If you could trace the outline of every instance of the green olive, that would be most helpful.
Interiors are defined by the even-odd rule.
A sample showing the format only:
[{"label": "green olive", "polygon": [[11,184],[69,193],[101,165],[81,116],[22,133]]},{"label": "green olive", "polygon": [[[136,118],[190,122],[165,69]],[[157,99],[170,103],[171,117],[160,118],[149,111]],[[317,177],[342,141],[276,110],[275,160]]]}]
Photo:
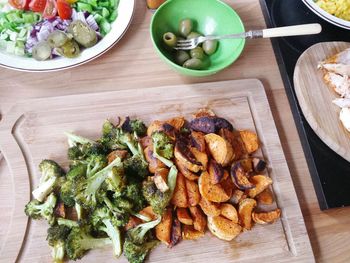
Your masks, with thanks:
[{"label": "green olive", "polygon": [[166,45],[170,47],[174,47],[175,46],[177,42],[177,38],[174,33],[170,32],[168,32],[163,35],[163,40]]},{"label": "green olive", "polygon": [[187,39],[191,39],[196,38],[202,36],[202,35],[196,32],[191,32],[191,33],[187,35]]},{"label": "green olive", "polygon": [[190,59],[190,55],[185,51],[183,50],[178,50],[177,53],[176,51],[175,60],[177,64],[182,65],[189,59]]},{"label": "green olive", "polygon": [[43,61],[51,57],[52,51],[52,49],[47,41],[43,41],[41,42],[40,42],[36,45],[33,47],[32,52],[32,57],[37,60],[39,61]]},{"label": "green olive", "polygon": [[206,40],[202,45],[202,47],[204,51],[207,55],[211,55],[214,54],[217,48],[218,42],[217,40]]},{"label": "green olive", "polygon": [[192,20],[188,19],[184,19],[180,21],[179,26],[179,31],[180,35],[184,36],[182,37],[187,37],[190,33],[191,32],[193,27],[193,23]]},{"label": "green olive", "polygon": [[77,20],[72,22],[69,26],[67,30],[68,33],[72,34],[73,37],[75,41],[84,47],[88,48],[94,46],[97,42],[97,35],[95,31],[90,27],[86,24],[80,20]]},{"label": "green olive", "polygon": [[64,57],[71,58],[77,57],[80,53],[79,45],[78,45],[76,41],[72,40],[68,41],[65,44],[58,48],[56,48],[57,53]]},{"label": "green olive", "polygon": [[62,31],[57,30],[51,33],[50,33],[47,40],[49,44],[52,48],[56,47],[56,48],[61,46],[65,44],[66,42],[70,40],[70,39],[67,35],[67,34]]},{"label": "green olive", "polygon": [[203,61],[197,58],[192,58],[188,60],[183,64],[184,69],[185,68],[194,69],[196,70],[201,69],[205,66],[204,65]]},{"label": "green olive", "polygon": [[203,59],[204,57],[204,53],[202,48],[201,47],[197,47],[195,48],[191,50],[190,49],[190,54],[192,58],[194,58]]}]

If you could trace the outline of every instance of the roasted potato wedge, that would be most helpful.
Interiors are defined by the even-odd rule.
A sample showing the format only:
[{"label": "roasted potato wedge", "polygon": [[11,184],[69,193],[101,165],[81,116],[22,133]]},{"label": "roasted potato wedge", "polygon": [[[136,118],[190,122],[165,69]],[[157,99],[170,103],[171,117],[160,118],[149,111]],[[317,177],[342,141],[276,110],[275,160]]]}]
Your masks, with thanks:
[{"label": "roasted potato wedge", "polygon": [[206,150],[206,145],[204,137],[204,134],[200,132],[192,131],[191,134],[190,138],[191,146],[196,148],[197,150],[201,152],[205,152]]},{"label": "roasted potato wedge", "polygon": [[180,221],[175,217],[173,219],[171,234],[171,238],[170,243],[168,246],[170,248],[174,246],[179,242],[180,242],[181,238],[182,238],[181,225]]},{"label": "roasted potato wedge", "polygon": [[195,230],[193,226],[185,225],[184,224],[182,231],[182,239],[187,240],[195,240],[200,238],[204,236],[204,232],[202,232]]},{"label": "roasted potato wedge", "polygon": [[266,189],[256,196],[256,198],[259,204],[270,205],[274,202],[274,198],[271,190],[269,189],[271,188],[266,188]]},{"label": "roasted potato wedge", "polygon": [[194,207],[189,207],[189,209],[193,219],[193,223],[194,229],[201,232],[205,232],[206,227],[207,223],[206,217],[202,211],[198,206],[192,206]]},{"label": "roasted potato wedge", "polygon": [[124,226],[124,228],[126,231],[133,228],[142,223],[142,220],[134,216],[130,216],[129,219],[128,223]]},{"label": "roasted potato wedge", "polygon": [[221,186],[224,190],[229,198],[231,198],[233,191],[235,187],[231,178],[228,174],[228,173],[225,169],[224,174],[224,178],[220,184]]},{"label": "roasted potato wedge", "polygon": [[204,213],[208,216],[216,216],[220,215],[221,212],[219,204],[217,203],[212,202],[202,197],[199,203],[199,205]]},{"label": "roasted potato wedge", "polygon": [[152,132],[161,131],[162,129],[162,127],[164,123],[163,121],[155,120],[148,126],[147,131],[147,136],[150,136],[154,133]]},{"label": "roasted potato wedge", "polygon": [[171,241],[172,223],[173,223],[172,210],[171,208],[167,208],[164,212],[162,216],[161,222],[155,227],[155,231],[157,239],[159,239],[159,240],[167,245],[169,245]]},{"label": "roasted potato wedge", "polygon": [[187,179],[192,180],[198,180],[199,176],[188,170],[179,160],[175,159],[175,163],[180,173],[182,173]]},{"label": "roasted potato wedge", "polygon": [[195,206],[199,204],[201,197],[199,190],[199,188],[197,182],[186,179],[185,178],[187,194],[188,198],[188,202],[190,206]]},{"label": "roasted potato wedge", "polygon": [[218,135],[213,133],[211,133],[205,135],[205,140],[212,156],[214,158],[216,162],[220,164],[224,167],[230,164],[230,163],[234,157],[234,154],[232,146],[225,139]]},{"label": "roasted potato wedge", "polygon": [[153,156],[153,153],[152,146],[149,146],[144,149],[144,154],[146,159],[148,163],[148,168],[150,172],[151,173],[155,173],[156,169],[158,168],[162,168],[166,167],[162,162]]},{"label": "roasted potato wedge", "polygon": [[203,108],[204,109],[200,109],[195,113],[193,115],[194,118],[205,117],[207,117],[212,116],[210,117],[216,116],[214,112],[213,111],[209,109]]},{"label": "roasted potato wedge", "polygon": [[189,206],[187,194],[185,177],[180,173],[178,173],[177,178],[176,184],[171,202],[174,206],[181,207],[185,208]]},{"label": "roasted potato wedge", "polygon": [[248,193],[248,196],[254,198],[263,191],[267,188],[272,184],[272,180],[270,177],[262,175],[255,175],[250,178],[250,182],[255,185],[255,188],[249,189],[247,193]]},{"label": "roasted potato wedge", "polygon": [[234,153],[234,157],[233,160],[237,160],[241,159],[247,155],[247,151],[246,150],[242,139],[239,133],[239,131],[231,131],[227,129],[222,129],[219,131],[219,135],[229,142],[232,145]]},{"label": "roasted potato wedge", "polygon": [[184,117],[177,117],[170,119],[166,121],[165,122],[170,125],[174,127],[176,130],[180,130],[184,125],[185,124],[185,120]]},{"label": "roasted potato wedge", "polygon": [[252,214],[252,218],[255,223],[260,224],[269,224],[274,222],[281,217],[281,210],[277,208],[275,210],[267,212],[253,212]]},{"label": "roasted potato wedge", "polygon": [[204,152],[199,151],[197,148],[193,147],[191,147],[190,150],[194,156],[197,161],[201,164],[202,168],[200,169],[205,170],[207,169],[208,161],[208,157],[206,153]]},{"label": "roasted potato wedge", "polygon": [[224,188],[219,184],[211,184],[210,179],[209,173],[205,171],[200,176],[198,181],[199,189],[201,196],[210,201],[215,202],[224,202],[229,201],[230,197],[226,192]]},{"label": "roasted potato wedge", "polygon": [[169,188],[167,184],[167,180],[169,171],[169,169],[165,168],[157,168],[153,177],[153,180],[157,188],[162,192],[166,192]]},{"label": "roasted potato wedge", "polygon": [[231,175],[233,183],[235,184],[238,189],[242,190],[246,190],[255,188],[255,185],[248,180],[247,174],[243,168],[243,167],[240,162],[236,162],[238,163],[234,163],[231,167]]},{"label": "roasted potato wedge", "polygon": [[212,217],[208,217],[208,228],[212,234],[219,238],[223,240],[230,241],[232,240],[240,234],[242,230],[241,226],[222,216],[216,216]]},{"label": "roasted potato wedge", "polygon": [[243,142],[246,150],[248,154],[250,154],[256,151],[259,147],[259,141],[256,133],[246,130],[244,130],[239,132]]},{"label": "roasted potato wedge", "polygon": [[152,143],[152,138],[150,136],[146,136],[140,139],[140,143],[143,149],[144,149],[149,146],[151,146],[152,149],[153,141]]},{"label": "roasted potato wedge", "polygon": [[239,203],[241,200],[246,198],[247,197],[245,193],[246,192],[242,192],[244,191],[238,189],[234,189],[233,192],[233,193],[230,199],[230,203],[231,203],[235,205],[239,204]]},{"label": "roasted potato wedge", "polygon": [[238,211],[240,222],[241,225],[244,229],[249,230],[252,228],[252,213],[257,204],[256,200],[249,198],[247,198],[240,201]]},{"label": "roasted potato wedge", "polygon": [[139,210],[139,214],[140,214],[147,217],[151,220],[156,220],[157,216],[154,212],[151,206],[148,206],[144,208],[140,211]]},{"label": "roasted potato wedge", "polygon": [[224,172],[225,172],[222,166],[216,162],[216,161],[212,159],[209,163],[209,167],[208,171],[210,176],[210,182],[213,184],[217,184],[221,182],[223,180],[224,176]]},{"label": "roasted potato wedge", "polygon": [[203,168],[200,162],[198,162],[193,154],[189,149],[189,148],[184,142],[178,141],[177,141],[175,145],[174,155],[177,160],[186,168],[191,171],[195,173],[200,171]]},{"label": "roasted potato wedge", "polygon": [[115,160],[118,157],[122,160],[126,158],[128,154],[128,151],[124,150],[116,150],[112,151],[112,152],[108,154],[107,158],[108,162],[108,164]]},{"label": "roasted potato wedge", "polygon": [[228,203],[224,203],[220,205],[221,215],[235,223],[238,224],[239,220],[238,214],[236,208],[232,205]]},{"label": "roasted potato wedge", "polygon": [[193,220],[187,208],[177,208],[176,211],[178,220],[183,224],[186,225],[193,225]]}]

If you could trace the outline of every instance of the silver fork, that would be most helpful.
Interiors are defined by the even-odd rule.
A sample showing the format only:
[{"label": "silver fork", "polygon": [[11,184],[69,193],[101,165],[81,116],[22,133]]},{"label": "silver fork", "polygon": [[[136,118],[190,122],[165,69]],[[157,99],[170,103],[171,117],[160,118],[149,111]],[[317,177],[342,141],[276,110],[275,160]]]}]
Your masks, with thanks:
[{"label": "silver fork", "polygon": [[248,39],[261,38],[284,37],[289,36],[308,35],[321,33],[322,29],[321,25],[317,23],[311,24],[305,24],[301,25],[272,28],[260,30],[254,30],[246,32],[236,34],[217,36],[201,36],[196,38],[185,40],[178,40],[176,45],[173,49],[180,50],[188,50],[192,49],[196,47],[200,44],[207,40],[235,39],[243,39],[241,38]]}]

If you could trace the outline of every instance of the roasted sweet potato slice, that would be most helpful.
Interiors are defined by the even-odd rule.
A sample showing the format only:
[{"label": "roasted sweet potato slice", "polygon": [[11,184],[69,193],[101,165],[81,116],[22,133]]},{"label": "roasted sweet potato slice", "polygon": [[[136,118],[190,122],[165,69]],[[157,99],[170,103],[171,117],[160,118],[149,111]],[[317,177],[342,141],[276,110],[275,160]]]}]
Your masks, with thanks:
[{"label": "roasted sweet potato slice", "polygon": [[204,236],[204,232],[202,232],[195,230],[193,226],[188,225],[184,225],[182,231],[182,239],[187,240],[195,240],[200,238]]},{"label": "roasted sweet potato slice", "polygon": [[161,222],[155,227],[155,230],[156,236],[159,240],[167,245],[169,245],[171,240],[172,225],[173,221],[172,214],[172,210],[171,208],[167,208],[163,213]]},{"label": "roasted sweet potato slice", "polygon": [[196,180],[200,177],[199,176],[188,170],[179,160],[175,159],[175,163],[180,173],[182,173],[187,179],[192,180]]},{"label": "roasted sweet potato slice", "polygon": [[223,128],[227,129],[231,131],[233,130],[233,126],[225,119],[214,116],[202,116],[204,117],[199,117],[194,119],[190,122],[190,126],[192,130],[202,132],[206,134],[218,132],[219,130]]},{"label": "roasted sweet potato slice", "polygon": [[249,197],[255,198],[255,196],[259,194],[267,188],[272,184],[272,180],[270,177],[262,175],[255,175],[250,178],[250,182],[255,185],[255,187],[247,191]]},{"label": "roasted sweet potato slice", "polygon": [[255,188],[255,185],[248,180],[247,174],[240,162],[237,162],[231,166],[231,175],[233,183],[235,184],[238,189],[242,190],[246,190]]},{"label": "roasted sweet potato slice", "polygon": [[193,154],[189,149],[189,148],[185,143],[181,141],[177,141],[175,145],[174,155],[177,160],[185,167],[189,170],[193,172],[199,172],[203,168],[200,162],[198,162]]},{"label": "roasted sweet potato slice", "polygon": [[185,122],[185,121],[184,117],[175,117],[166,121],[165,122],[172,126],[177,130],[179,130],[184,126]]},{"label": "roasted sweet potato slice", "polygon": [[155,173],[156,169],[158,168],[162,168],[166,167],[163,163],[153,156],[153,151],[151,146],[149,146],[144,149],[144,154],[146,159],[148,163],[148,168],[150,172],[151,173]]},{"label": "roasted sweet potato slice", "polygon": [[197,149],[193,147],[191,147],[190,150],[194,156],[196,160],[200,163],[202,167],[201,168],[202,170],[206,170],[207,169],[208,161],[208,157],[206,153],[204,152],[202,152]]},{"label": "roasted sweet potato slice", "polygon": [[194,229],[201,232],[205,232],[205,230],[207,223],[206,217],[202,211],[198,206],[192,206],[194,207],[189,207],[189,209],[193,219],[193,223]]},{"label": "roasted sweet potato slice", "polygon": [[164,123],[163,121],[155,120],[148,126],[147,131],[147,136],[150,136],[154,133],[152,132],[160,131],[162,130],[162,126]]},{"label": "roasted sweet potato slice", "polygon": [[221,215],[235,223],[238,224],[239,220],[238,215],[236,208],[232,205],[228,203],[224,203],[220,205]]},{"label": "roasted sweet potato slice", "polygon": [[153,177],[153,180],[157,188],[162,192],[166,192],[169,188],[167,184],[167,179],[169,171],[169,169],[165,168],[157,168]]},{"label": "roasted sweet potato slice", "polygon": [[193,220],[187,208],[177,208],[176,211],[178,220],[183,224],[188,225],[193,225]]},{"label": "roasted sweet potato slice", "polygon": [[180,242],[182,235],[181,228],[181,224],[179,220],[175,217],[173,217],[173,221],[172,225],[171,236],[170,245],[169,243],[168,247],[171,248],[177,244],[179,242]]},{"label": "roasted sweet potato slice", "polygon": [[249,198],[247,198],[240,201],[238,211],[240,222],[241,225],[244,229],[249,230],[252,228],[252,213],[257,204],[256,200]]},{"label": "roasted sweet potato slice", "polygon": [[256,133],[246,130],[244,130],[239,132],[243,142],[246,150],[248,154],[250,154],[256,151],[259,147],[259,141]]},{"label": "roasted sweet potato slice", "polygon": [[208,200],[203,197],[202,197],[199,203],[199,205],[203,211],[207,216],[216,216],[220,215],[221,211],[220,209],[220,205],[217,203],[212,202]]},{"label": "roasted sweet potato slice", "polygon": [[118,157],[122,160],[126,158],[128,154],[128,151],[124,150],[115,150],[108,154],[107,158],[108,162],[109,163],[110,163],[116,159]]},{"label": "roasted sweet potato slice", "polygon": [[207,117],[212,116],[210,117],[216,116],[214,112],[212,110],[205,108],[201,108],[203,109],[200,109],[195,113],[193,115],[194,118],[205,117]]},{"label": "roasted sweet potato slice", "polygon": [[230,164],[234,156],[233,149],[231,145],[225,139],[218,135],[213,133],[211,133],[205,135],[205,140],[209,149],[210,153],[217,163],[221,164],[224,167]]},{"label": "roasted sweet potato slice", "polygon": [[242,227],[238,224],[237,224],[230,220],[222,216],[215,216],[213,217],[208,217],[208,228],[211,232],[214,235],[220,239],[228,241],[232,240],[240,234],[242,230]]},{"label": "roasted sweet potato slice", "polygon": [[124,228],[126,231],[133,228],[142,223],[142,220],[134,216],[130,216],[129,219],[128,223],[124,226]]},{"label": "roasted sweet potato slice", "polygon": [[66,216],[65,206],[63,202],[59,201],[56,206],[54,212],[54,213],[56,217],[60,217],[65,218]]},{"label": "roasted sweet potato slice", "polygon": [[238,160],[246,157],[248,153],[245,147],[244,143],[242,139],[239,131],[233,131],[233,137],[231,143],[232,146],[234,150],[234,154],[235,154],[234,160]]},{"label": "roasted sweet potato slice", "polygon": [[259,204],[270,205],[274,202],[274,200],[272,192],[270,189],[271,188],[266,188],[266,189],[256,196],[256,198]]},{"label": "roasted sweet potato slice", "polygon": [[176,184],[171,202],[174,205],[178,207],[182,207],[185,208],[189,206],[187,194],[185,178],[181,173],[178,173],[177,178]]},{"label": "roasted sweet potato slice", "polygon": [[146,136],[140,139],[140,143],[143,149],[147,148],[145,147],[151,146],[151,148],[153,144],[152,139],[150,136]]},{"label": "roasted sweet potato slice", "polygon": [[206,142],[205,144],[204,134],[200,132],[192,131],[191,133],[190,140],[191,146],[194,147],[201,152],[205,152],[206,148]]},{"label": "roasted sweet potato slice", "polygon": [[188,198],[188,202],[190,206],[195,206],[199,204],[201,198],[198,185],[197,182],[186,179],[185,178],[187,194]]},{"label": "roasted sweet potato slice", "polygon": [[227,171],[225,169],[224,174],[224,178],[220,184],[221,186],[224,190],[229,198],[231,198],[234,188],[235,190],[235,185],[234,185],[232,180],[230,176],[229,176]]},{"label": "roasted sweet potato slice", "polygon": [[215,202],[224,202],[229,201],[230,197],[226,192],[223,187],[219,184],[215,184],[215,185],[210,183],[210,178],[209,173],[205,171],[200,176],[198,181],[199,189],[201,196],[210,201]]},{"label": "roasted sweet potato slice", "polygon": [[280,218],[281,214],[281,210],[277,208],[275,210],[267,212],[253,212],[252,214],[252,218],[255,223],[260,224],[267,224],[275,222],[276,220]]},{"label": "roasted sweet potato slice", "polygon": [[212,184],[216,184],[220,183],[223,179],[224,175],[224,171],[223,167],[214,160],[213,159],[209,162],[209,166],[208,170],[210,177],[210,181]]},{"label": "roasted sweet potato slice", "polygon": [[231,195],[230,201],[231,203],[237,205],[241,200],[246,198],[247,197],[245,193],[246,192],[242,192],[244,191],[238,189],[234,189],[233,192],[232,197]]},{"label": "roasted sweet potato slice", "polygon": [[157,216],[154,212],[151,206],[148,206],[144,208],[140,211],[139,210],[139,214],[140,214],[147,217],[151,220],[156,220]]}]

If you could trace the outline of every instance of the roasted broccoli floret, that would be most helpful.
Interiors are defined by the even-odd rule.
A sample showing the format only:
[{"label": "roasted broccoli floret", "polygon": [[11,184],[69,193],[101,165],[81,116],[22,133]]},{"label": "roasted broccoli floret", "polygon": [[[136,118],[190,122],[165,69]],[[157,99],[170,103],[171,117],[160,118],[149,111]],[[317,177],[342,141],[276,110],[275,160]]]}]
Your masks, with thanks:
[{"label": "roasted broccoli floret", "polygon": [[154,248],[159,242],[156,240],[148,240],[148,236],[146,235],[149,230],[153,228],[160,223],[161,218],[159,217],[158,219],[153,221],[141,224],[136,227],[131,229],[127,231],[125,240],[123,248],[123,253],[130,263],[142,263],[150,250]]},{"label": "roasted broccoli floret", "polygon": [[69,228],[79,227],[79,223],[76,221],[68,219],[62,218],[58,218],[57,221],[58,225],[61,226],[65,226]]},{"label": "roasted broccoli floret", "polygon": [[34,198],[41,202],[52,192],[59,178],[64,175],[64,173],[61,167],[55,162],[51,160],[43,160],[39,165],[39,170],[41,173],[41,177],[39,182],[39,186],[32,192]]},{"label": "roasted broccoli floret", "polygon": [[123,131],[117,127],[112,123],[108,120],[106,120],[103,125],[102,132],[102,136],[100,139],[101,144],[103,144],[103,145],[111,150],[120,149],[125,149],[128,147],[124,143],[120,142],[119,137],[120,139],[120,135]]},{"label": "roasted broccoli floret", "polygon": [[130,158],[126,159],[123,163],[124,164],[125,174],[127,178],[129,183],[139,182],[143,181],[149,175],[148,164],[140,155],[135,155]]},{"label": "roasted broccoli floret", "polygon": [[104,203],[105,203],[109,210],[113,215],[118,222],[117,225],[120,226],[124,226],[128,223],[129,217],[129,211],[127,211],[128,209],[121,208],[116,205],[116,204],[111,202],[111,200],[107,197],[104,198]]},{"label": "roasted broccoli floret", "polygon": [[73,228],[67,238],[65,245],[66,251],[69,258],[73,260],[80,259],[88,250],[97,248],[101,248],[106,246],[112,244],[112,241],[108,238],[95,238],[90,235],[89,231],[90,230],[85,227],[82,227],[78,228]]},{"label": "roasted broccoli floret", "polygon": [[69,148],[68,151],[68,159],[71,160],[83,160],[92,154],[102,154],[102,155],[106,153],[106,150],[103,145],[99,143],[94,141],[77,135],[72,133],[66,132],[65,133],[66,137],[67,135]]},{"label": "roasted broccoli floret", "polygon": [[92,224],[96,230],[101,231],[106,233],[112,241],[113,245],[113,252],[116,257],[120,256],[122,252],[122,247],[121,236],[120,231],[118,227],[120,222],[114,217],[110,210],[106,207],[101,207],[93,211],[90,219]]},{"label": "roasted broccoli floret", "polygon": [[69,207],[73,207],[75,204],[75,197],[73,189],[73,184],[74,184],[72,180],[66,180],[62,185],[60,189],[59,195],[60,199],[65,205]]},{"label": "roasted broccoli floret", "polygon": [[114,166],[108,173],[108,175],[106,179],[107,187],[107,189],[116,193],[117,195],[122,192],[126,185],[126,179],[124,174],[124,170],[123,166]]},{"label": "roasted broccoli floret", "polygon": [[83,163],[79,163],[79,164],[70,167],[70,168],[66,175],[67,180],[72,180],[76,179],[80,177],[84,177],[86,176],[87,168],[87,164]]},{"label": "roasted broccoli floret", "polygon": [[107,166],[98,172],[91,176],[86,179],[75,182],[74,190],[77,193],[75,197],[76,202],[77,202],[85,208],[90,209],[96,208],[97,200],[104,194],[99,191],[101,186],[105,181],[108,176],[110,171],[116,166],[118,167],[122,166],[120,158],[117,158]]},{"label": "roasted broccoli floret", "polygon": [[159,132],[155,132],[152,134],[153,148],[153,152],[154,156],[162,162],[169,167],[171,167],[175,164],[169,159],[173,158],[174,154],[174,145],[172,139],[162,131],[157,131]]},{"label": "roasted broccoli floret", "polygon": [[177,176],[178,171],[177,170],[175,166],[172,166],[168,174],[168,180],[167,185],[168,183],[169,188],[166,192],[162,192],[156,187],[155,183],[151,180],[145,181],[142,188],[143,195],[149,204],[151,205],[154,212],[159,215],[162,215],[164,210],[170,201],[172,197],[175,188]]},{"label": "roasted broccoli floret", "polygon": [[87,167],[86,176],[89,177],[93,176],[96,173],[102,169],[107,165],[107,159],[105,155],[93,154],[87,158]]},{"label": "roasted broccoli floret", "polygon": [[57,199],[55,195],[52,193],[47,197],[46,202],[42,203],[35,199],[29,202],[25,207],[25,214],[29,217],[33,218],[34,219],[46,219],[51,226],[55,221],[54,212],[54,210]]},{"label": "roasted broccoli floret", "polygon": [[54,263],[59,263],[63,262],[65,254],[65,241],[71,230],[70,228],[65,226],[56,225],[51,227],[47,230],[47,239],[49,244],[52,248],[52,258]]},{"label": "roasted broccoli floret", "polygon": [[147,127],[146,126],[141,120],[135,119],[132,120],[128,117],[127,116],[124,122],[121,127],[124,132],[134,133],[134,131],[137,135],[138,136],[143,136],[145,135],[147,131]]},{"label": "roasted broccoli floret", "polygon": [[130,200],[133,205],[132,210],[133,214],[138,212],[143,209],[146,205],[146,201],[142,193],[142,186],[143,185],[134,183],[132,184],[128,184],[124,192],[125,197],[129,200]]}]

